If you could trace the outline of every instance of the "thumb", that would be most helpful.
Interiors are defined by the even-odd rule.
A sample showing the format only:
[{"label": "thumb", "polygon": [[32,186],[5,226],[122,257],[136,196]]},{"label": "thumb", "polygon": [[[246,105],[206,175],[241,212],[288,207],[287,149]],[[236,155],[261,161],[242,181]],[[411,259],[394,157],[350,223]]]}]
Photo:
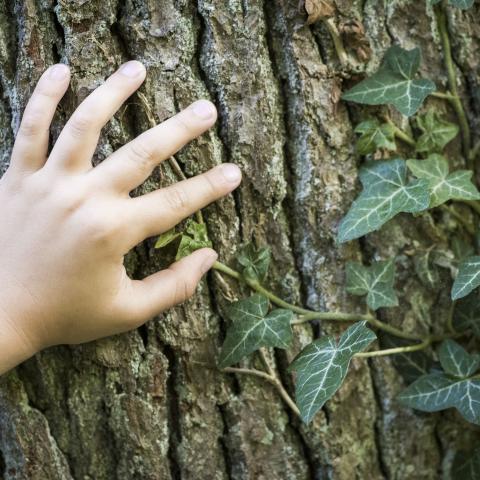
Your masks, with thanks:
[{"label": "thumb", "polygon": [[204,274],[210,269],[218,257],[217,253],[212,248],[202,248],[174,263],[168,268],[152,275],[142,280],[133,280],[125,301],[124,312],[134,324],[132,328],[143,323],[163,311],[183,302],[192,296]]}]

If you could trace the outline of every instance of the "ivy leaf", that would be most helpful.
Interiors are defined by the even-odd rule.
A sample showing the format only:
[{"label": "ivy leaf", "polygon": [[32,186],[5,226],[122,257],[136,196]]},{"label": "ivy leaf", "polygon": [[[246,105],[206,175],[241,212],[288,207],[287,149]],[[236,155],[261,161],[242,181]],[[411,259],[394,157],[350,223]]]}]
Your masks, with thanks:
[{"label": "ivy leaf", "polygon": [[415,78],[420,65],[421,56],[419,47],[409,51],[397,46],[393,46],[388,50],[378,71],[370,77],[364,80],[342,95],[342,99],[368,105],[378,105],[391,104],[404,115],[409,116],[415,114],[422,104],[426,97],[435,91],[436,87],[432,80]]},{"label": "ivy leaf", "polygon": [[455,124],[445,121],[438,113],[433,110],[429,110],[425,115],[422,115],[417,118],[417,125],[423,133],[418,139],[416,145],[416,150],[419,152],[431,152],[440,151],[452,140],[459,134],[459,127]]},{"label": "ivy leaf", "polygon": [[168,245],[169,244],[181,235],[180,233],[176,233],[174,228],[163,233],[158,237],[154,246],[155,249],[160,249]]},{"label": "ivy leaf", "polygon": [[[472,7],[474,2],[474,0],[449,0],[449,4],[455,7],[462,9],[468,9]],[[439,4],[441,0],[430,0],[431,5]]]},{"label": "ivy leaf", "polygon": [[395,272],[395,267],[394,260],[374,262],[371,267],[366,267],[359,263],[355,262],[348,262],[346,268],[346,291],[352,294],[360,296],[367,295],[367,304],[371,309],[376,310],[381,307],[390,307],[398,305],[398,300],[393,287]]},{"label": "ivy leaf", "polygon": [[480,285],[480,256],[473,256],[466,259],[460,264],[458,274],[454,282],[452,289],[451,296],[453,300],[456,300],[466,296],[477,287]]},{"label": "ivy leaf", "polygon": [[478,480],[480,477],[480,447],[476,447],[472,452],[466,452],[460,451],[455,455],[450,478],[454,479],[469,480]]},{"label": "ivy leaf", "polygon": [[187,222],[186,227],[181,239],[176,256],[176,261],[190,254],[196,250],[207,247],[211,248],[213,243],[209,240],[206,225],[198,223],[190,219]]},{"label": "ivy leaf", "polygon": [[471,330],[474,335],[480,338],[480,296],[478,292],[472,292],[472,293],[456,302],[453,315],[453,325],[455,329],[460,332],[467,330]]},{"label": "ivy leaf", "polygon": [[267,247],[256,249],[252,243],[250,243],[241,247],[237,255],[237,259],[240,265],[244,266],[242,273],[243,277],[256,281],[263,282],[266,278],[271,258],[271,250]]},{"label": "ivy leaf", "polygon": [[455,377],[464,378],[473,375],[478,369],[480,365],[480,355],[471,355],[456,342],[450,339],[443,341],[438,350],[439,359],[443,369],[446,373]]},{"label": "ivy leaf", "polygon": [[238,362],[243,358],[262,347],[288,348],[292,340],[293,336],[291,325],[293,314],[290,310],[276,309],[267,314],[269,305],[268,299],[262,295],[256,294],[248,298],[231,304],[227,314],[232,323],[227,332],[226,338],[219,356],[219,367],[224,368]]},{"label": "ivy leaf", "polygon": [[357,353],[367,348],[376,338],[375,334],[366,327],[366,322],[358,322],[347,329],[341,336],[337,344],[334,336],[327,336],[313,342],[300,352],[289,367],[289,371],[297,371],[296,386],[296,402],[299,408],[303,421],[308,424],[314,415],[337,390],[341,385],[346,375],[351,358]]},{"label": "ivy leaf", "polygon": [[439,274],[437,270],[431,261],[431,250],[427,250],[426,252],[420,253],[414,257],[414,265],[415,271],[421,282],[426,286],[431,289],[435,289],[437,286],[440,279]]},{"label": "ivy leaf", "polygon": [[407,160],[408,169],[419,179],[425,179],[428,183],[430,194],[430,207],[433,208],[451,199],[462,200],[471,200],[480,199],[480,194],[471,181],[473,172],[469,170],[459,170],[449,174],[448,160],[440,154],[431,154],[427,159],[421,160]]},{"label": "ivy leaf", "polygon": [[391,160],[368,162],[359,172],[360,180],[364,188],[360,195],[353,203],[349,211],[342,221],[339,227],[338,240],[342,243],[362,236],[379,228],[385,223],[399,213],[404,212],[419,212],[428,208],[429,200],[428,182],[424,179],[407,182],[407,169],[406,162],[402,159],[398,158]]},{"label": "ivy leaf", "polygon": [[377,119],[370,119],[359,124],[355,129],[355,133],[361,134],[356,145],[357,150],[360,155],[366,155],[374,152],[382,148],[391,151],[395,151],[397,147],[395,141],[395,132],[392,125],[388,123],[381,124]]},{"label": "ivy leaf", "polygon": [[399,395],[398,399],[403,405],[423,411],[428,412],[434,412],[455,407],[465,419],[470,422],[475,424],[480,425],[480,380],[451,378],[443,373],[432,373],[421,377],[408,387]]}]

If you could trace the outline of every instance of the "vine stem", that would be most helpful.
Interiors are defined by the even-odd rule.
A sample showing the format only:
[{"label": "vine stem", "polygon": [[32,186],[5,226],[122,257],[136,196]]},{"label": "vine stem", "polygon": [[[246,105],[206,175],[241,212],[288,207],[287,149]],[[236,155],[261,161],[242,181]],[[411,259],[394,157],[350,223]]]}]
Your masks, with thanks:
[{"label": "vine stem", "polygon": [[391,355],[401,353],[405,353],[418,351],[424,349],[429,346],[433,342],[432,337],[429,337],[418,344],[409,346],[399,347],[368,352],[364,352],[355,354],[354,357],[359,358],[367,358],[383,356]]},{"label": "vine stem", "polygon": [[351,322],[360,320],[364,320],[373,326],[384,331],[400,338],[411,340],[424,340],[417,335],[404,332],[390,325],[383,323],[370,313],[363,314],[336,312],[317,312],[299,307],[283,300],[257,282],[242,277],[240,273],[218,261],[213,264],[213,269],[226,274],[239,281],[243,281],[252,289],[265,296],[274,304],[280,307],[285,308],[301,315],[300,318],[292,321],[292,325],[296,325],[308,322],[312,320],[339,321]]},{"label": "vine stem", "polygon": [[470,151],[471,145],[471,134],[468,120],[459,95],[457,85],[457,78],[451,50],[451,45],[448,31],[447,18],[445,11],[445,5],[443,4],[435,8],[436,19],[443,50],[445,66],[447,71],[448,82],[451,95],[448,99],[455,111],[458,118],[462,135],[464,156],[467,160],[467,167],[473,170],[474,166]]},{"label": "vine stem", "polygon": [[434,92],[430,94],[430,95],[437,98],[451,101],[452,100],[455,98],[451,93],[447,92]]},{"label": "vine stem", "polygon": [[[222,373],[229,373],[254,376],[267,381],[275,387],[281,397],[292,411],[299,417],[302,418],[299,410],[292,398],[286,390],[281,381],[271,366],[263,349],[262,348],[257,351],[265,367],[266,371],[253,368],[230,367],[226,367],[220,370]],[[192,361],[192,363],[196,364],[209,369],[218,371],[218,367],[204,362],[196,361]]]},{"label": "vine stem", "polygon": [[412,147],[416,147],[416,143],[414,139],[409,135],[401,129],[389,118],[386,119],[387,122],[393,129],[395,136],[404,142]]},{"label": "vine stem", "polygon": [[280,395],[293,412],[299,417],[301,417],[300,412],[297,406],[293,400],[284,387],[280,379],[270,364],[264,349],[260,348],[258,352],[261,359],[268,373],[272,380],[271,381],[278,391]]},{"label": "vine stem", "polygon": [[328,18],[324,20],[324,22],[331,36],[334,46],[336,52],[340,62],[342,65],[346,65],[348,62],[348,56],[345,50],[342,38],[334,22],[333,18]]}]

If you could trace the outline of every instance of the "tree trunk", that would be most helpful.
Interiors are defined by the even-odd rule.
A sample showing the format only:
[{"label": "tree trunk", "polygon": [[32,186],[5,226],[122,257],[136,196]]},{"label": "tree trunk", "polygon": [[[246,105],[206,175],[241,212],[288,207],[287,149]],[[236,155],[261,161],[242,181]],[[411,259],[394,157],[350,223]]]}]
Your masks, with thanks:
[{"label": "tree trunk", "polygon": [[[365,240],[340,246],[334,241],[338,224],[358,190],[353,128],[361,111],[338,100],[354,71],[339,62],[329,31],[321,21],[307,27],[303,4],[297,0],[19,0],[0,4],[0,174],[5,170],[21,114],[38,76],[48,65],[62,60],[72,68],[72,84],[51,128],[53,142],[73,108],[122,62],[135,57],[147,66],[147,78],[142,90],[149,107],[135,94],[105,129],[94,158],[96,163],[149,127],[149,113],[160,122],[199,97],[210,98],[219,108],[218,126],[179,152],[178,159],[188,177],[226,161],[238,163],[245,177],[236,193],[204,210],[209,234],[223,262],[231,265],[238,245],[250,240],[272,247],[274,263],[268,284],[283,297],[313,309],[359,310],[362,306],[344,292],[344,267],[346,260],[398,255],[400,259],[398,289],[401,306],[382,318],[396,326],[425,331],[444,321],[447,314],[447,290],[436,299],[414,274],[408,247],[447,241],[428,218],[399,217]],[[405,384],[389,358],[354,360],[345,384],[308,426],[301,424],[272,386],[257,378],[222,373],[214,368],[225,327],[224,312],[228,302],[249,293],[237,283],[210,272],[193,299],[130,333],[79,346],[62,346],[46,350],[2,378],[0,386],[0,479],[315,479],[447,479],[454,451],[479,439],[478,430],[460,420],[455,411],[426,416],[398,406],[394,398]],[[423,48],[423,72],[445,90],[446,78],[432,13],[423,0],[359,1],[336,0],[338,10],[332,20],[339,30],[358,32],[344,37],[348,55],[357,63],[359,71],[375,69],[390,44]],[[480,8],[478,3],[468,13],[453,9],[449,20],[460,81],[472,127],[480,121]],[[296,346],[291,352],[269,352],[289,391],[294,394],[286,365],[306,342],[323,333],[339,333],[338,325],[324,323],[299,327]],[[126,259],[131,276],[141,278],[165,266],[168,254],[154,250],[152,238],[136,248]],[[143,193],[175,181],[175,175],[165,163],[137,193]]]}]

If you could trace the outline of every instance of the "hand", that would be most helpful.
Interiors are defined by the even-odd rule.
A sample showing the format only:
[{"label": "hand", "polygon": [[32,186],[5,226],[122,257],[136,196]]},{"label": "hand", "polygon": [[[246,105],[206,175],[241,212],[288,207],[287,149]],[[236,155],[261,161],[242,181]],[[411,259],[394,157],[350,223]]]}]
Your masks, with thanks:
[{"label": "hand", "polygon": [[216,109],[209,101],[201,100],[122,147],[94,169],[91,161],[101,130],[122,104],[142,84],[146,70],[140,62],[132,61],[125,64],[79,106],[65,126],[47,160],[48,130],[57,105],[69,85],[69,69],[64,65],[54,65],[43,74],[26,108],[13,150],[10,167],[0,182],[0,374],[46,346],[63,343],[75,344],[133,329],[154,316],[191,296],[202,276],[218,257],[212,249],[201,249],[161,271],[141,281],[129,279],[123,265],[123,257],[133,247],[146,238],[166,231],[191,214],[235,189],[241,180],[239,168],[231,164],[224,164],[196,177],[136,198],[131,198],[128,193],[147,179],[156,165],[213,125],[216,119]]}]

